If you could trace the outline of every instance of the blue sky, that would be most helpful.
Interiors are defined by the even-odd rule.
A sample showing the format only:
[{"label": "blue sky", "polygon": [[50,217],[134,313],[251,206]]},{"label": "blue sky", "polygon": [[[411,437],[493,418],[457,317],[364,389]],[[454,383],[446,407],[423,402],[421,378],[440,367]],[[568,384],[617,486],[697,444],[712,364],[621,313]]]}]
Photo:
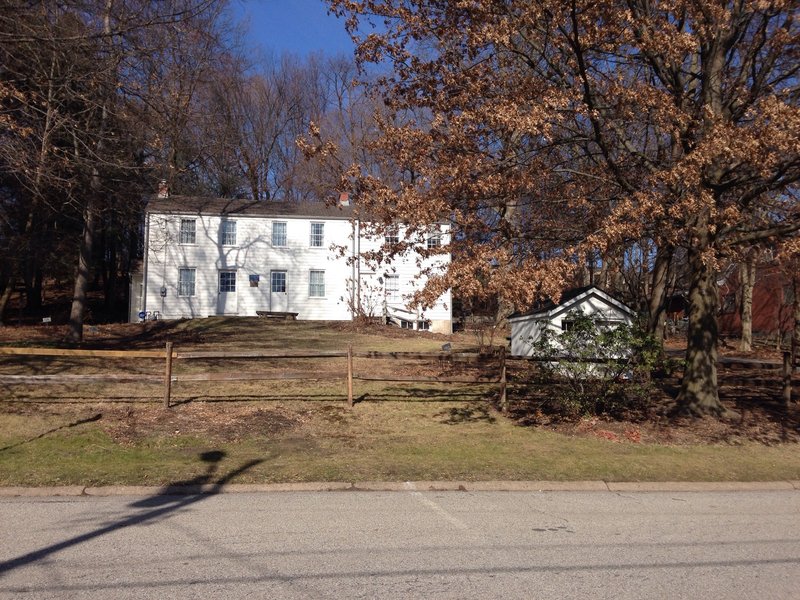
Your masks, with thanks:
[{"label": "blue sky", "polygon": [[344,21],[327,14],[327,4],[321,0],[235,0],[232,4],[235,18],[249,24],[247,41],[254,46],[261,46],[267,53],[271,52],[278,56],[285,52],[295,54],[302,57],[314,52],[322,51],[330,55],[343,54],[352,55],[353,45],[344,28]]}]

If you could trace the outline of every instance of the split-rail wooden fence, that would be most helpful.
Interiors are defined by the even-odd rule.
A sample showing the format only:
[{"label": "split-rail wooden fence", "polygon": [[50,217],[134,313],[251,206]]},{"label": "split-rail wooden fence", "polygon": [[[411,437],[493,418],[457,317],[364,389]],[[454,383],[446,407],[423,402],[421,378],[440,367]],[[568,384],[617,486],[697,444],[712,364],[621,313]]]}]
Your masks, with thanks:
[{"label": "split-rail wooden fence", "polygon": [[[58,374],[21,375],[0,373],[0,384],[31,384],[91,382],[163,382],[163,405],[168,408],[171,404],[173,383],[186,382],[258,381],[299,379],[318,380],[345,380],[348,406],[354,406],[354,381],[377,382],[456,384],[476,384],[497,386],[500,408],[504,411],[508,408],[509,365],[530,362],[553,362],[552,358],[524,358],[508,356],[505,347],[496,348],[487,353],[473,352],[396,352],[354,351],[351,344],[346,351],[289,351],[283,352],[248,350],[232,351],[178,350],[171,342],[166,342],[164,350],[103,350],[0,347],[0,357],[11,356],[35,359],[39,357],[122,359],[144,359],[163,362],[163,375],[134,373]],[[203,360],[218,363],[244,359],[277,361],[307,359],[339,359],[344,359],[340,371],[328,374],[308,371],[216,372],[174,373],[175,361]],[[460,363],[473,365],[478,374],[474,376],[437,376],[360,373],[355,372],[354,363],[355,359],[418,360],[427,365]],[[792,359],[792,353],[786,352],[783,356],[783,363],[729,359],[724,359],[720,364],[721,368],[758,370],[766,375],[756,383],[750,375],[747,382],[765,385],[774,384],[776,371],[780,370],[780,380],[783,400],[788,407],[792,400],[792,379],[798,368],[798,359]]]}]

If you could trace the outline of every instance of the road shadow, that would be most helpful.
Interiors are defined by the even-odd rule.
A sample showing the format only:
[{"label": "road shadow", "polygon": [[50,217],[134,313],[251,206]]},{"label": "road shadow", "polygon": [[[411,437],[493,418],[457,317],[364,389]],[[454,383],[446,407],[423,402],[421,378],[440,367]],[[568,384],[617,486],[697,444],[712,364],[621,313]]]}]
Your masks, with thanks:
[{"label": "road shadow", "polygon": [[221,460],[225,457],[225,452],[216,450],[200,453],[200,460],[207,464],[205,472],[189,480],[178,481],[165,486],[152,496],[127,505],[133,509],[148,509],[142,512],[123,518],[108,525],[2,562],[0,562],[0,574],[40,561],[60,551],[127,527],[151,522],[165,517],[185,507],[192,505],[220,492],[223,486],[231,480],[261,463],[263,459],[247,461],[239,467],[218,477],[215,477]]}]

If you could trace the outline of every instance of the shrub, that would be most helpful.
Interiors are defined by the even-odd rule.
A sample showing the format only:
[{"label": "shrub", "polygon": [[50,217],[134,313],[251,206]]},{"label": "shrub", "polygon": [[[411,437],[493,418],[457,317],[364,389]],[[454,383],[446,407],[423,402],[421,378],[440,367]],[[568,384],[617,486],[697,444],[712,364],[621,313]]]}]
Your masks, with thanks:
[{"label": "shrub", "polygon": [[537,340],[531,342],[534,357],[548,359],[539,364],[550,382],[561,384],[553,386],[553,407],[565,416],[576,418],[581,416],[607,414],[618,416],[625,412],[646,409],[652,390],[650,375],[660,355],[655,341],[638,327],[625,325],[609,326],[604,322],[578,311],[573,311],[567,316],[571,326],[562,332],[545,328]]}]

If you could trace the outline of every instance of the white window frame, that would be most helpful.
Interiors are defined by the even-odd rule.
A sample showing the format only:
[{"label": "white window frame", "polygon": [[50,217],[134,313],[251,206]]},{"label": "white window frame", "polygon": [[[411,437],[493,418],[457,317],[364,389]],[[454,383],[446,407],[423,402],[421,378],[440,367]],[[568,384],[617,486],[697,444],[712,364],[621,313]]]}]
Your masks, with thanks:
[{"label": "white window frame", "polygon": [[399,243],[399,227],[395,226],[391,226],[386,229],[384,238],[386,244],[395,244]]},{"label": "white window frame", "polygon": [[[272,221],[271,238],[271,245],[275,247],[284,247],[288,246],[288,223],[285,221]],[[283,227],[282,237],[283,237],[282,243],[276,243],[276,234],[275,229],[276,225],[282,225]]]},{"label": "white window frame", "polygon": [[[218,273],[218,293],[237,293],[237,271],[233,270],[220,270]],[[223,290],[222,287],[223,274],[230,274],[233,273],[233,289],[227,289]]]},{"label": "white window frame", "polygon": [[[400,302],[402,299],[400,292],[400,278],[398,274],[384,274],[384,288],[387,302]],[[391,280],[392,284],[389,284]]]},{"label": "white window frame", "polygon": [[[325,231],[325,222],[310,222],[310,228],[309,247],[314,248],[324,248]],[[321,229],[318,231],[314,231],[318,227]]]},{"label": "white window frame", "polygon": [[438,248],[442,246],[442,233],[437,231],[436,232],[432,232],[427,236],[426,243],[426,248],[431,249]]},{"label": "white window frame", "polygon": [[[308,294],[309,298],[325,298],[326,291],[325,270],[313,269],[309,271],[309,281]],[[315,274],[321,274],[321,284],[313,281]]]},{"label": "white window frame", "polygon": [[[179,267],[178,274],[177,295],[180,297],[194,297],[196,294],[196,267]],[[184,282],[182,276],[183,273],[192,273],[191,282],[191,293],[183,293],[188,282]]]},{"label": "white window frame", "polygon": [[[223,220],[221,223],[220,233],[221,237],[221,245],[223,246],[232,247],[237,245],[237,222],[233,220]],[[227,230],[227,228],[232,226],[232,231]]]},{"label": "white window frame", "polygon": [[[196,224],[197,220],[192,218],[181,218],[179,225],[179,245],[196,245],[196,237],[197,229]],[[191,232],[188,229],[184,230],[184,223],[188,226],[191,222]],[[191,241],[187,240],[191,237]]]},{"label": "white window frame", "polygon": [[[288,280],[288,276],[287,271],[283,270],[271,270],[270,273],[270,293],[286,293],[287,289]],[[275,281],[274,277],[279,274],[283,275],[283,290],[276,290],[274,285]]]}]

